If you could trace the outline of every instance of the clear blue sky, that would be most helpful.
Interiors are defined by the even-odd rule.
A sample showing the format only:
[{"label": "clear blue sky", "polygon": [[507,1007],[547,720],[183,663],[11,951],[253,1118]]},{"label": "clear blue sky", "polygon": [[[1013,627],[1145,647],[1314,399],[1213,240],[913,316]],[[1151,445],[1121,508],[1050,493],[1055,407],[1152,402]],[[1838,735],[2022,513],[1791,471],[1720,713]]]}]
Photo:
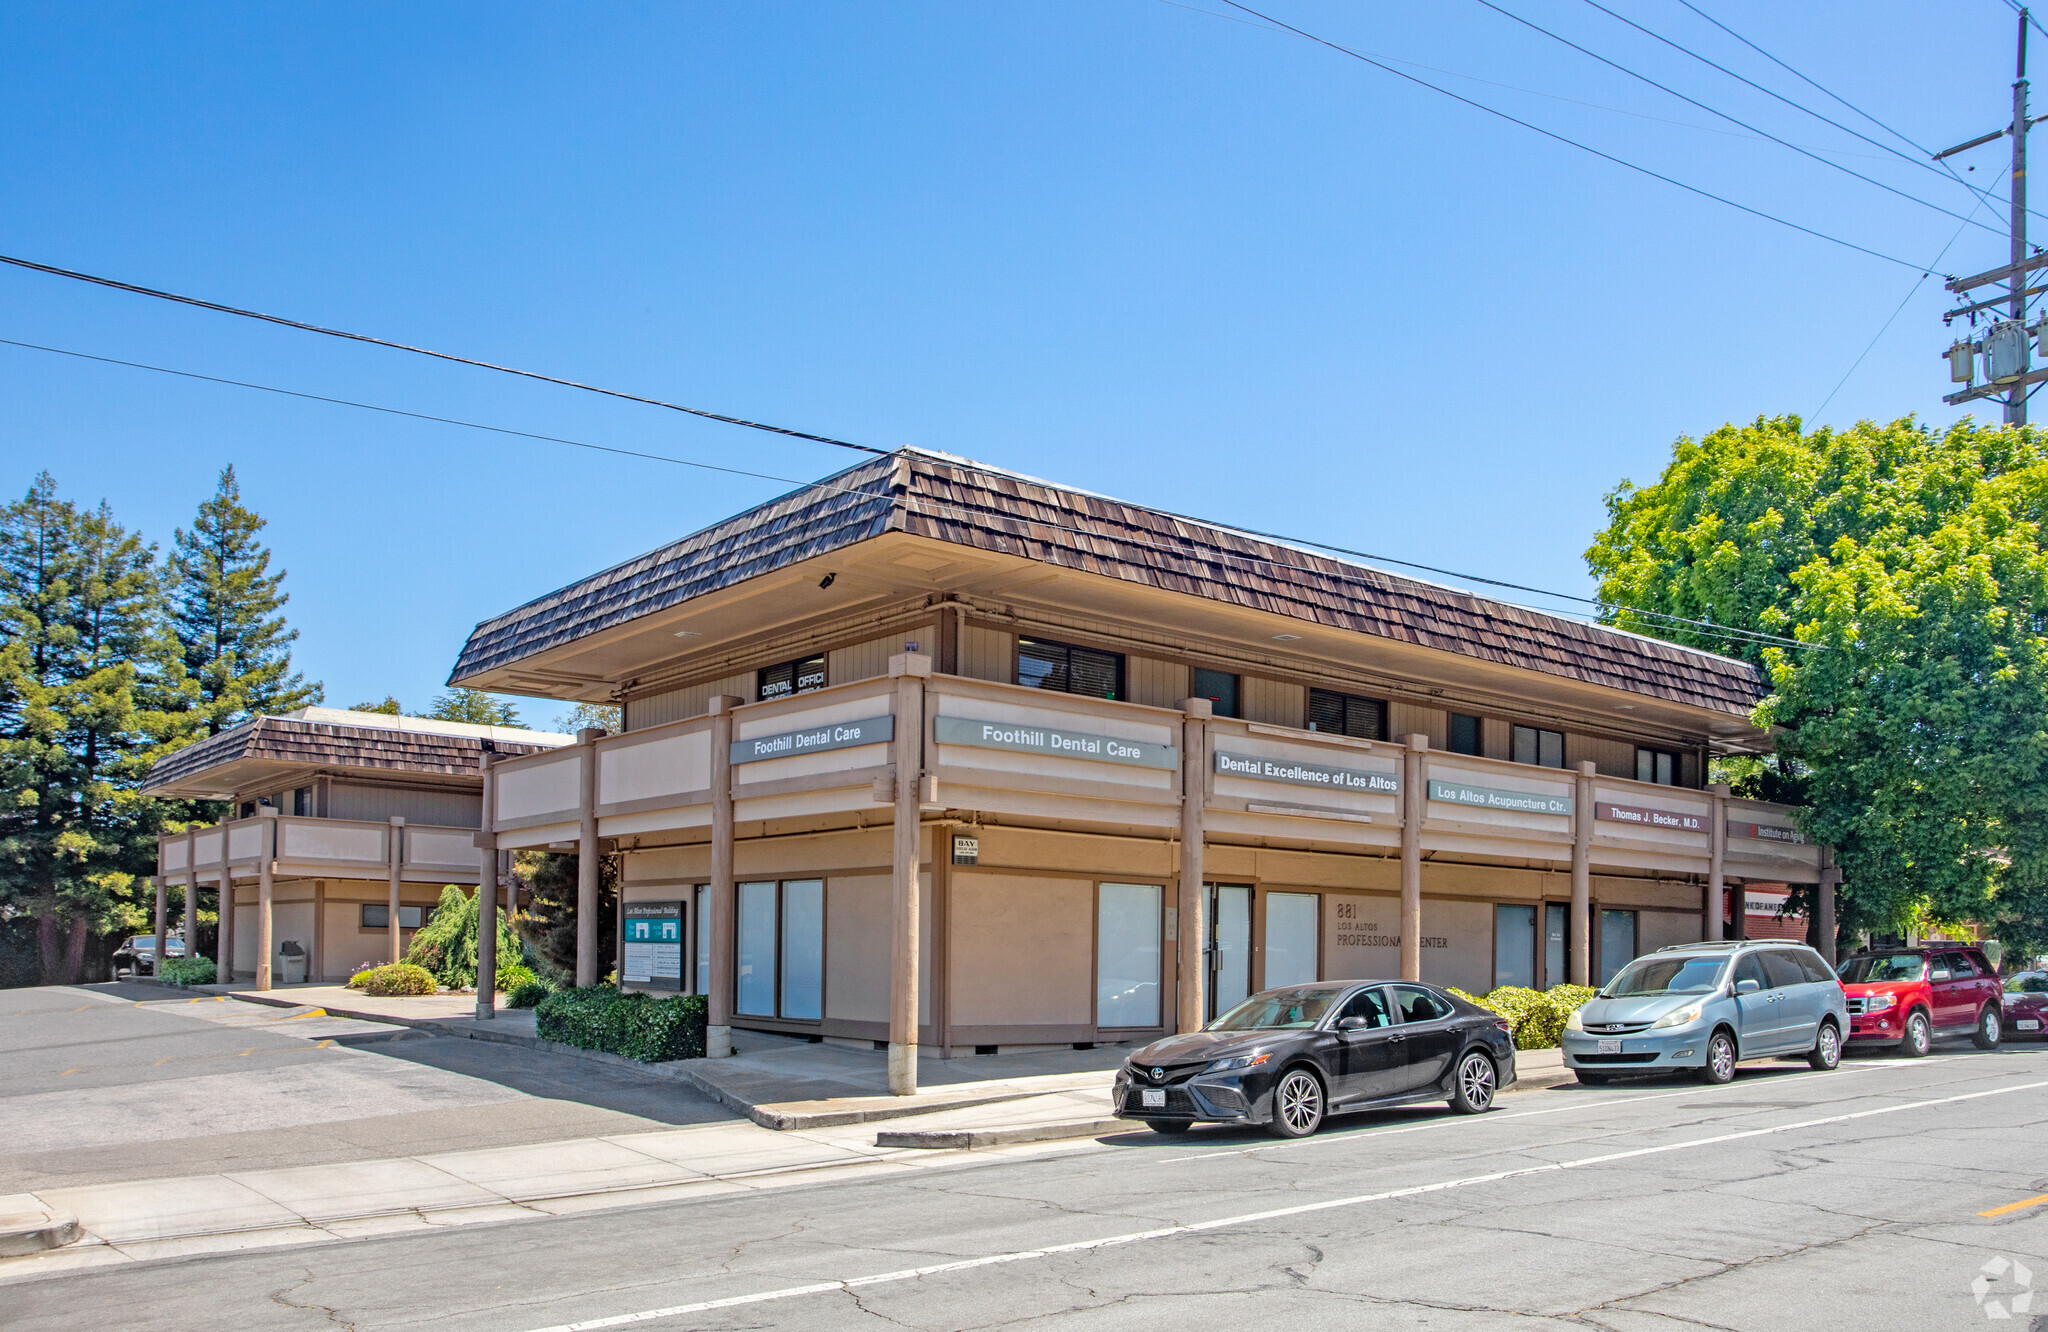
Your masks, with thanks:
[{"label": "clear blue sky", "polygon": [[[94,6],[17,3],[0,10],[0,251],[875,444],[928,446],[1195,514],[1574,592],[1610,486],[1655,476],[1674,438],[1763,414],[1815,412],[1919,275],[1746,216],[1582,154],[1298,38],[1219,16],[1221,0],[1014,3],[777,3]],[[289,576],[299,666],[340,706],[392,692],[416,708],[432,699],[471,624],[786,488],[0,347],[0,486],[18,495],[38,468],[165,544],[232,460]],[[1272,0],[1261,8],[1338,41],[1452,74],[1411,71],[1602,149],[1877,250],[1931,264],[1958,223],[1738,130],[1466,0],[1409,5]],[[8,270],[0,272],[0,336],[807,479],[852,461],[841,452]],[[1696,0],[1705,11],[1929,148],[1962,141],[2008,119],[2014,22],[2004,5]],[[1655,43],[1581,2],[1501,3],[1724,111],[1899,188],[1968,211],[1972,196]],[[1822,417],[1946,419],[1940,277],[1926,281]],[[1887,137],[1668,0],[1608,0],[1609,7],[1882,139]],[[1939,268],[1971,272],[2003,261],[2003,239],[1972,227]],[[1998,145],[1970,155],[1984,185],[2001,175]]]}]

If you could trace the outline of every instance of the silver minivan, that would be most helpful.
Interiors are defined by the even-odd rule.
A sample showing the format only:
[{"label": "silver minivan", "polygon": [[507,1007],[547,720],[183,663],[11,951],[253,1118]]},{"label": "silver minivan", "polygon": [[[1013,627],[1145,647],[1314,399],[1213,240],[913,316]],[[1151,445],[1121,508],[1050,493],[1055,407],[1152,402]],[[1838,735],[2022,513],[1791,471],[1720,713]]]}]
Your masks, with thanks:
[{"label": "silver minivan", "polygon": [[1618,1075],[1687,1068],[1709,1083],[1728,1083],[1741,1060],[1804,1055],[1814,1069],[1837,1067],[1849,1023],[1844,988],[1816,952],[1802,945],[1772,941],[1721,941],[1670,946],[1634,960],[1568,1019],[1562,1040],[1564,1062],[1584,1084],[1603,1084]]}]

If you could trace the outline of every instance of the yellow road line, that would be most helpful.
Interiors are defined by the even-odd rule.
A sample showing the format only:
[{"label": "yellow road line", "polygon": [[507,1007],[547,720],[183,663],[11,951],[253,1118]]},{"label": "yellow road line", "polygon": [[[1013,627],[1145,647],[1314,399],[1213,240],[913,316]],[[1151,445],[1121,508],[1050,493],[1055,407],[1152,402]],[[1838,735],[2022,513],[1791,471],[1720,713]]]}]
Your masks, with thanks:
[{"label": "yellow road line", "polygon": [[320,1049],[335,1047],[336,1043],[333,1039],[325,1039],[318,1042],[314,1048]]},{"label": "yellow road line", "polygon": [[2011,1203],[1978,1213],[1979,1217],[1992,1218],[2023,1210],[2048,1203],[2048,1193]]},{"label": "yellow road line", "polygon": [[81,1067],[75,1067],[64,1070],[59,1076],[68,1076],[81,1070]]},{"label": "yellow road line", "polygon": [[255,1047],[243,1050],[238,1057],[247,1057],[257,1051]]},{"label": "yellow road line", "polygon": [[291,1015],[285,1020],[296,1020],[304,1018],[323,1017],[328,1015],[324,1008],[312,1008],[302,1013]]}]

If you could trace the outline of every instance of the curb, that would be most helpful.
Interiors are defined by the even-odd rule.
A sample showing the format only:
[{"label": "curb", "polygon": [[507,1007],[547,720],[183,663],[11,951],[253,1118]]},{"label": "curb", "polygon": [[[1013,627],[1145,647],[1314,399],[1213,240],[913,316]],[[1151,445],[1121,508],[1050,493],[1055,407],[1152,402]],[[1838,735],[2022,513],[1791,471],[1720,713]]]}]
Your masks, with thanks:
[{"label": "curb", "polygon": [[1101,1118],[986,1130],[881,1131],[876,1135],[876,1146],[886,1148],[960,1149],[983,1148],[1064,1139],[1094,1137],[1133,1131],[1136,1125],[1131,1121],[1114,1118]]},{"label": "curb", "polygon": [[66,1212],[44,1212],[27,1216],[17,1215],[0,1217],[0,1257],[16,1257],[32,1255],[67,1246],[81,1239],[83,1232],[76,1217]]}]

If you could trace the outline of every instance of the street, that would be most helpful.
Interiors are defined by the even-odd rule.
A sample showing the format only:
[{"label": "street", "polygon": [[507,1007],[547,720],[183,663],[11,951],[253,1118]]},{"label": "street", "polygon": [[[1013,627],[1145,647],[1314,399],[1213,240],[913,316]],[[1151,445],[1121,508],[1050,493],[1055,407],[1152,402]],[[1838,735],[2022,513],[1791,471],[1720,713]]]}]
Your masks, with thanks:
[{"label": "street", "polygon": [[309,1247],[257,1249],[33,1278],[3,1292],[9,1329],[433,1327],[512,1332],[633,1325],[655,1328],[1025,1327],[1150,1328],[1173,1324],[1491,1328],[1967,1328],[2005,1314],[2029,1325],[2020,1269],[2048,1284],[2048,1207],[2026,1204],[2048,1190],[2038,1133],[2048,1110],[2048,1049],[2031,1043],[1984,1054],[1953,1045],[1920,1062],[1856,1056],[1831,1074],[1788,1063],[1750,1065],[1726,1088],[1667,1081],[1596,1090],[1571,1086],[1507,1096],[1488,1116],[1458,1119],[1433,1106],[1342,1120],[1299,1144],[1214,1129],[1172,1139],[1143,1132],[1083,1143],[956,1155],[951,1165],[734,1195]]}]

